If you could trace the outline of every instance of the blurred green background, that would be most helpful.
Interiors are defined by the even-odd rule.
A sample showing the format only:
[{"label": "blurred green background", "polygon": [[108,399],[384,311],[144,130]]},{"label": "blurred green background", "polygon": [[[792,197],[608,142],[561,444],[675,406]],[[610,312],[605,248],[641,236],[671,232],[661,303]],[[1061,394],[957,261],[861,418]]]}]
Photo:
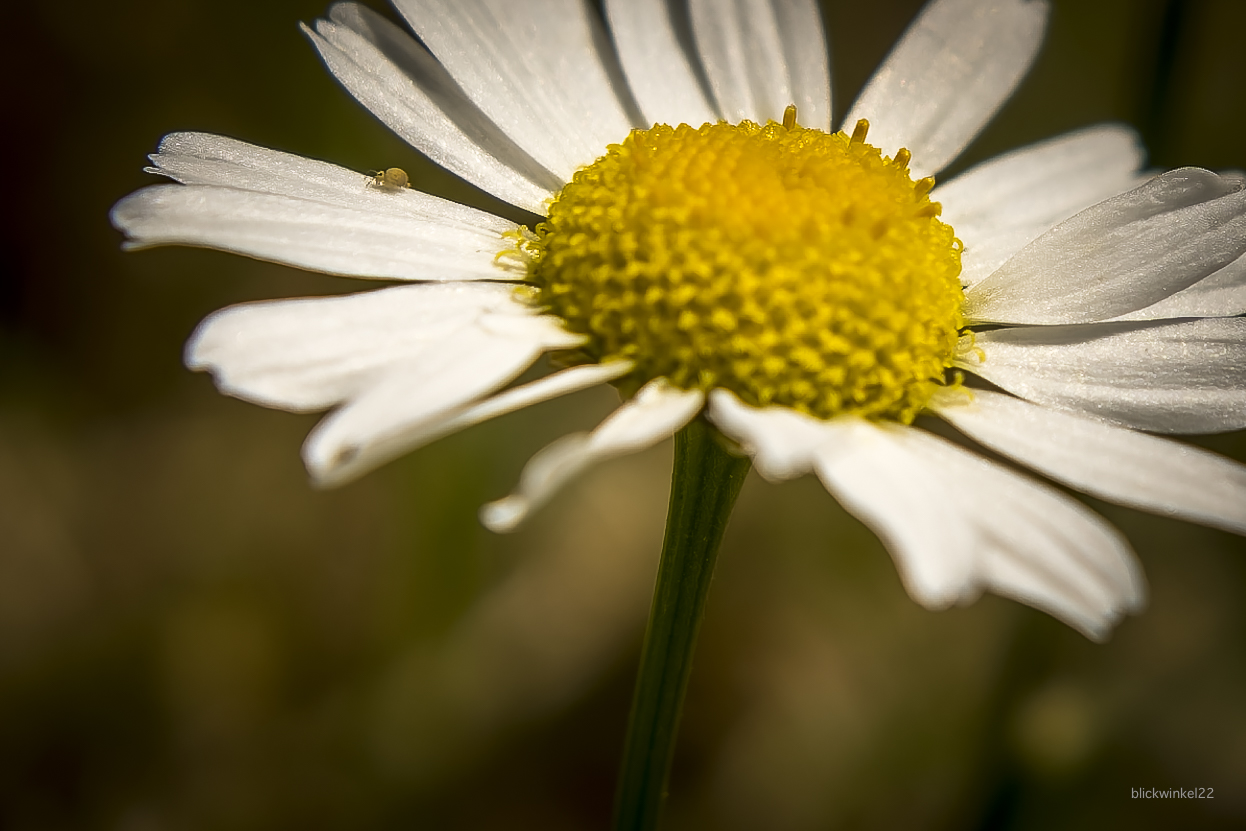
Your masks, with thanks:
[{"label": "blurred green background", "polygon": [[[166,131],[207,130],[365,170],[403,165],[422,189],[496,209],[497,204],[422,161],[338,89],[294,26],[323,12],[322,0],[73,0],[13,7],[2,67],[9,190],[0,294],[0,829],[591,829],[604,827],[664,516],[670,444],[595,470],[512,536],[490,536],[475,520],[479,504],[508,492],[527,456],[560,434],[593,425],[615,403],[608,389],[549,403],[441,441],[336,492],[309,489],[297,451],[314,420],[228,400],[179,363],[183,341],[209,311],[244,300],[349,291],[358,284],[213,252],[175,248],[123,255],[106,213],[118,198],[153,181],[140,167]],[[1152,584],[1152,606],[1101,647],[1039,613],[997,598],[934,614],[909,601],[882,546],[808,478],[776,487],[751,479],[727,534],[692,681],[665,827],[674,829],[1242,828],[1246,823],[1246,544],[1227,534],[1094,503],[1132,538]],[[1246,167],[1246,4],[1233,0],[1056,0],[1048,43],[1027,83],[960,164],[1105,119],[1126,122],[1143,132],[1154,166]],[[839,114],[920,5],[917,0],[826,1]],[[1214,788],[1214,801],[1133,800],[1131,788]],[[1246,461],[1246,434],[1199,440],[1201,444]]]}]

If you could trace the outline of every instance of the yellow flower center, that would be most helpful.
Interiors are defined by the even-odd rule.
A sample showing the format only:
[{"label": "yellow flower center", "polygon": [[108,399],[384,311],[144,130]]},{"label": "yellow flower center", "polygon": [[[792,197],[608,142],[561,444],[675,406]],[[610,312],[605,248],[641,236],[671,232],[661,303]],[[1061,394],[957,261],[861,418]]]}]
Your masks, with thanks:
[{"label": "yellow flower center", "polygon": [[824,419],[848,413],[909,423],[943,382],[961,327],[960,243],[928,197],[934,179],[911,180],[906,149],[889,159],[864,141],[868,124],[862,120],[852,136],[799,127],[790,106],[782,124],[724,123],[636,130],[575,176],[550,204],[548,219],[518,241],[538,303],[562,318],[568,330],[588,336],[581,360],[631,359],[637,367],[625,383],[630,389],[660,376],[685,389],[727,388],[751,405],[783,405]]}]

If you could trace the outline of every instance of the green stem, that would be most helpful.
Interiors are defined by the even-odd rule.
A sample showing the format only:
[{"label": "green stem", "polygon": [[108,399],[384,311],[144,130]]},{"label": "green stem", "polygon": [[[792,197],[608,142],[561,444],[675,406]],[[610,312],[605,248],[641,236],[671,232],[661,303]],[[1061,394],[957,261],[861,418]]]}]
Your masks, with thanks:
[{"label": "green stem", "polygon": [[727,521],[750,466],[749,459],[733,456],[723,447],[715,430],[699,417],[676,435],[673,474],[666,532],[632,705],[616,797],[614,831],[653,831],[656,827],[672,761],[679,718],[691,668],[691,660],[718,551]]}]

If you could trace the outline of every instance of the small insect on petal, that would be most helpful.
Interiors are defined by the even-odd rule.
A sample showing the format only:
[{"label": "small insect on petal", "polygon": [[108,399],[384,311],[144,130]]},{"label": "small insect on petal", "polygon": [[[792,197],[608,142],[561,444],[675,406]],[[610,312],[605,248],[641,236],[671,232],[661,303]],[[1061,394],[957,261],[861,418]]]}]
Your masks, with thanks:
[{"label": "small insect on petal", "polygon": [[394,192],[411,187],[408,174],[401,168],[390,168],[385,170],[376,172],[372,176],[369,186],[383,191]]}]

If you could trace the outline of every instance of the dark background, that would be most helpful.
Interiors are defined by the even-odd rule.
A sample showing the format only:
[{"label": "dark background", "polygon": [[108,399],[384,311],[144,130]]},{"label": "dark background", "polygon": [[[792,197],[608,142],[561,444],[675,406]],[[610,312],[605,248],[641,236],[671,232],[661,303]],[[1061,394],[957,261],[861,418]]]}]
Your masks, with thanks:
[{"label": "dark background", "polygon": [[[297,451],[314,420],[228,400],[180,365],[181,346],[200,318],[241,300],[348,291],[352,283],[214,252],[174,248],[124,255],[106,213],[115,200],[154,180],[140,169],[164,132],[207,130],[365,170],[402,165],[421,188],[463,200],[478,198],[393,138],[334,83],[294,26],[323,12],[321,0],[72,0],[11,8],[1,61],[7,154],[0,284],[0,829],[582,829],[604,828],[664,514],[670,445],[602,466],[511,536],[490,536],[475,520],[479,504],[508,492],[527,456],[562,433],[591,426],[615,403],[609,390],[579,394],[448,438],[336,492],[310,490]],[[679,829],[1243,828],[1246,814],[1246,544],[1231,535],[1094,503],[1133,539],[1152,585],[1152,606],[1100,647],[1036,611],[993,597],[951,612],[927,613],[907,598],[882,546],[808,478],[776,487],[754,478],[746,486],[725,543],[692,682],[665,827]],[[1097,121],[1126,121],[1142,131],[1155,167],[1246,168],[1246,3],[1234,1],[1057,0],[1046,47],[1027,83],[959,165]],[[825,2],[840,115],[920,4],[914,0]],[[1213,801],[1133,800],[1131,788],[1215,788]],[[1246,434],[1198,441],[1246,461]]]}]

